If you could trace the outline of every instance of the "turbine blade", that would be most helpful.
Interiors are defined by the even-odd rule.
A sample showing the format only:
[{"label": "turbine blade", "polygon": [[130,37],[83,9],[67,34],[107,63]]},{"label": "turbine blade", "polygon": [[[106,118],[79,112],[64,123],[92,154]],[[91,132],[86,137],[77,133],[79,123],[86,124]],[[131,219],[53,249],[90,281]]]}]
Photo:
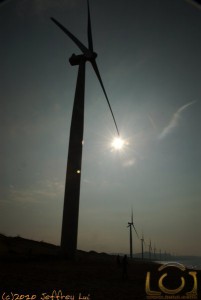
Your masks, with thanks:
[{"label": "turbine blade", "polygon": [[131,223],[133,223],[133,209],[132,207],[131,216]]},{"label": "turbine blade", "polygon": [[102,81],[97,65],[95,61],[96,60],[92,60],[91,62],[95,72],[97,76],[99,81],[102,88],[108,104],[109,108],[113,118],[113,122],[114,121],[117,132],[118,136],[119,135],[119,131],[117,125],[112,109],[107,95]]},{"label": "turbine blade", "polygon": [[138,238],[139,240],[139,236],[135,227],[133,223],[133,227],[135,231]]},{"label": "turbine blade", "polygon": [[61,24],[55,19],[52,16],[51,19],[63,32],[67,34],[67,35],[78,47],[84,54],[88,54],[89,50],[77,39],[74,35]]},{"label": "turbine blade", "polygon": [[93,44],[92,35],[91,24],[90,9],[89,4],[89,0],[87,0],[88,10],[88,30],[87,28],[88,32],[88,46],[90,51],[93,52]]}]

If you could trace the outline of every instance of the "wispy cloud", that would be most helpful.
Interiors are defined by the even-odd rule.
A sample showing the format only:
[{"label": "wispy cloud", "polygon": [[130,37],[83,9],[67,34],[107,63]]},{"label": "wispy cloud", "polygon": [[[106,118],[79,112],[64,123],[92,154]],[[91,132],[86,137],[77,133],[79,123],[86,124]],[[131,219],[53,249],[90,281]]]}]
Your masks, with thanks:
[{"label": "wispy cloud", "polygon": [[195,101],[191,101],[193,102],[190,102],[180,107],[173,115],[169,123],[168,124],[162,131],[158,137],[159,139],[163,139],[164,138],[169,134],[178,126],[180,118],[182,112],[187,109],[187,108],[197,102]]}]

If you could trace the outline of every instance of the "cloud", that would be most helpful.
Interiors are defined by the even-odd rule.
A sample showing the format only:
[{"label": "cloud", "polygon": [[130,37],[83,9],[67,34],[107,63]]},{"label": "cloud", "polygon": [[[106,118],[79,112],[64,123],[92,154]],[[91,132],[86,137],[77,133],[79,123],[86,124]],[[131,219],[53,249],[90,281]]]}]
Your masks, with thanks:
[{"label": "cloud", "polygon": [[169,123],[162,131],[158,137],[159,139],[163,139],[169,134],[178,126],[180,118],[182,112],[187,109],[187,108],[197,102],[195,101],[191,101],[193,102],[190,102],[184,105],[177,110],[173,115]]}]

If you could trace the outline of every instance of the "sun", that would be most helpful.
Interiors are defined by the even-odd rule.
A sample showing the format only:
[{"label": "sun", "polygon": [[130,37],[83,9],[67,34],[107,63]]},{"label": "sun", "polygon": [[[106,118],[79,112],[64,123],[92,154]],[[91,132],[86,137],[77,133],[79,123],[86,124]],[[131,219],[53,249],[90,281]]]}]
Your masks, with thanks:
[{"label": "sun", "polygon": [[120,151],[123,150],[125,144],[124,140],[119,137],[115,137],[117,138],[114,138],[111,144],[112,148],[112,149]]}]

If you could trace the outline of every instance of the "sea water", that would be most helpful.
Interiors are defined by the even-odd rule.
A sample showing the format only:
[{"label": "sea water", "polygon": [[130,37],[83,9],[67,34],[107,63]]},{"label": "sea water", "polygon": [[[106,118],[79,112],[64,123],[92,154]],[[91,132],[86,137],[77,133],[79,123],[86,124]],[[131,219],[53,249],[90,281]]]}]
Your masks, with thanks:
[{"label": "sea water", "polygon": [[201,270],[201,258],[197,257],[194,258],[181,260],[169,261],[155,261],[160,264],[175,263],[179,263],[183,265],[187,268],[197,270]]}]

